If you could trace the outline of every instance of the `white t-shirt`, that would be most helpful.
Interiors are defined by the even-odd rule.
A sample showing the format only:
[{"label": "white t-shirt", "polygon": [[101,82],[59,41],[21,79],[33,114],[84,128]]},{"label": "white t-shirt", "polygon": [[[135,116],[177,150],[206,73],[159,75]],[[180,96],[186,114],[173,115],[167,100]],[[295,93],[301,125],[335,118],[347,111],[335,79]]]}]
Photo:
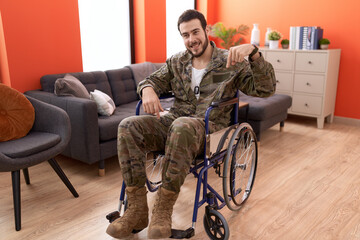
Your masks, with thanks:
[{"label": "white t-shirt", "polygon": [[193,67],[192,68],[192,76],[191,87],[194,92],[198,100],[200,96],[200,84],[205,71],[205,68],[200,70]]}]

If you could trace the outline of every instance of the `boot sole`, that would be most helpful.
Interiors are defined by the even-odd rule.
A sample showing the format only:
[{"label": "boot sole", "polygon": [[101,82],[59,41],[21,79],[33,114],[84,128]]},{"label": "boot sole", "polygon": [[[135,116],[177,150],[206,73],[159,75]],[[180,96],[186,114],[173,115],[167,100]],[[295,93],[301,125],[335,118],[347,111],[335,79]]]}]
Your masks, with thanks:
[{"label": "boot sole", "polygon": [[134,234],[141,232],[144,228],[139,230],[133,229],[132,232]]},{"label": "boot sole", "polygon": [[171,233],[171,228],[170,231],[168,231],[164,229],[160,230],[161,229],[150,229],[148,232],[148,238],[151,239],[157,239],[170,238],[172,234]]}]

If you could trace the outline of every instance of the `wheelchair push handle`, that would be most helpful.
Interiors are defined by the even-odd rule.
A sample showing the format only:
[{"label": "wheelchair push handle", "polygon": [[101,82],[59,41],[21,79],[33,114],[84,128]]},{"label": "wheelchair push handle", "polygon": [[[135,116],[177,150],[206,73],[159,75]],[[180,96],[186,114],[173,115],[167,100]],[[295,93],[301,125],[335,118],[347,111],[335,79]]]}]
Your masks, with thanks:
[{"label": "wheelchair push handle", "polygon": [[233,105],[234,105],[233,120],[233,124],[237,124],[238,115],[239,99],[239,92],[237,92],[236,97],[232,98],[227,98],[212,102],[208,108],[207,109],[205,115],[205,131],[207,135],[209,132],[209,122],[210,112],[215,108],[222,108],[226,106]]}]

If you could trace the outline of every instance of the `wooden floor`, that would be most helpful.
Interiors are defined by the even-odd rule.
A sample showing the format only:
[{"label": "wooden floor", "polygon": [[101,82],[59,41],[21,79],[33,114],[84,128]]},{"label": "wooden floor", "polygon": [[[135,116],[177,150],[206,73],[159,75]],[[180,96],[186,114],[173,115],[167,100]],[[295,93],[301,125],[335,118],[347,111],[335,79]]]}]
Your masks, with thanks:
[{"label": "wooden floor", "polygon": [[[284,132],[279,132],[277,125],[262,134],[258,169],[254,189],[246,205],[238,212],[232,212],[224,208],[221,212],[229,223],[231,235],[230,239],[267,239],[271,240],[316,239],[360,239],[360,131],[358,127],[338,123],[326,124],[324,129],[316,129],[316,119],[289,117],[285,124]],[[106,162],[106,177],[97,177],[97,165],[88,165],[59,156],[58,161],[80,195],[78,199],[74,199],[47,162],[30,168],[31,185],[26,185],[22,177],[22,230],[16,233],[14,226],[11,180],[10,173],[0,173],[0,239],[13,240],[31,239],[42,240],[77,240],[81,239],[92,240],[100,240],[113,239],[105,233],[108,223],[104,216],[117,208],[119,191],[122,179],[116,158],[110,159]],[[181,191],[180,197],[175,206],[173,217],[173,228],[184,229],[190,227],[193,208],[194,188],[195,179],[189,175]],[[199,210],[195,239],[209,239],[204,231],[202,222],[204,207]],[[211,180],[220,191],[221,180],[211,172]],[[132,239],[147,239],[146,230],[134,235]],[[149,194],[151,209],[155,194]]]}]

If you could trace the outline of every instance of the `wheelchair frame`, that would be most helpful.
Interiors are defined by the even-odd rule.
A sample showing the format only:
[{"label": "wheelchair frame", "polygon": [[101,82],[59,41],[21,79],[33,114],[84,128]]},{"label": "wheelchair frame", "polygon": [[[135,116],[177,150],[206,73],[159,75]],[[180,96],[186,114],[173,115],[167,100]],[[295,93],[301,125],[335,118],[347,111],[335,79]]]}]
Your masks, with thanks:
[{"label": "wheelchair frame", "polygon": [[[191,167],[189,172],[193,174],[197,179],[195,198],[192,219],[192,226],[185,230],[178,230],[172,229],[172,238],[182,239],[183,238],[190,238],[195,235],[196,222],[199,208],[206,203],[207,204],[203,221],[206,232],[211,239],[226,239],[230,236],[228,225],[225,219],[217,210],[221,210],[224,206],[228,206],[231,211],[238,211],[248,198],[250,194],[255,179],[258,153],[257,148],[256,136],[250,125],[246,123],[238,124],[239,93],[235,98],[223,100],[219,102],[213,102],[206,111],[205,116],[205,140],[203,161],[198,164],[195,159],[195,166]],[[227,161],[223,169],[223,194],[227,193],[227,183],[225,177],[229,162],[232,156],[230,169],[239,168],[246,170],[247,164],[236,164],[236,158],[234,163],[234,155],[239,144],[242,144],[246,147],[253,142],[255,150],[255,156],[252,156],[251,173],[249,177],[244,195],[240,203],[236,202],[234,197],[240,193],[242,189],[235,189],[232,184],[231,195],[222,197],[208,182],[208,169],[215,168],[215,173],[221,174],[219,165]],[[212,136],[209,132],[209,120],[210,112],[216,108],[220,108],[234,104],[233,119],[233,124],[229,127],[219,131],[225,134],[221,136],[220,142],[215,146],[210,144]],[[127,207],[127,200],[125,197],[125,183],[123,180],[120,196],[120,200],[118,210],[107,215],[107,219],[111,222],[120,216],[120,212],[124,204],[124,212]],[[247,136],[247,138],[251,137],[251,143],[240,142],[238,135],[240,132]],[[146,186],[150,192],[155,192],[160,185],[153,187],[147,177]],[[140,108],[143,102],[140,100],[136,107],[136,115],[140,115]],[[231,206],[230,202],[232,199],[235,205]],[[230,178],[235,178],[235,171]],[[161,98],[168,98],[173,96],[166,96]],[[218,139],[220,136],[213,136]],[[229,140],[231,133],[233,134]],[[236,145],[233,141],[237,141]],[[201,195],[201,187],[203,191]]]}]

